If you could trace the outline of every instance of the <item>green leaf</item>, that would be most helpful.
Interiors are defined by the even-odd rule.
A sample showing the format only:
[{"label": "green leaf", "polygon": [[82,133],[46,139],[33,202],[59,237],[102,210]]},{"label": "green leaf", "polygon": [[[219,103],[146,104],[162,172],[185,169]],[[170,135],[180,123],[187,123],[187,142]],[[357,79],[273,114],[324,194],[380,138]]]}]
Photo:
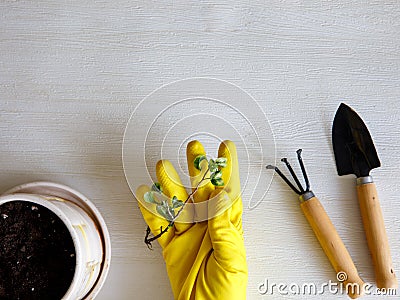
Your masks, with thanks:
[{"label": "green leaf", "polygon": [[163,206],[159,205],[157,205],[156,209],[157,211],[163,218],[168,219],[167,209]]},{"label": "green leaf", "polygon": [[207,160],[206,156],[204,155],[199,155],[195,158],[194,162],[194,166],[199,170],[201,170],[201,168],[200,164],[203,160]]},{"label": "green leaf", "polygon": [[218,166],[223,168],[227,166],[227,158],[223,157],[220,157],[216,159],[215,162]]},{"label": "green leaf", "polygon": [[168,206],[164,206],[159,204],[156,208],[157,212],[165,219],[169,221],[173,221],[171,220],[175,217],[175,213],[171,213],[172,209],[172,208]]},{"label": "green leaf", "polygon": [[218,178],[218,179],[213,178],[212,180],[211,178],[211,183],[215,186],[223,186],[224,184],[224,182],[222,178]]},{"label": "green leaf", "polygon": [[209,162],[209,171],[212,173],[216,172],[217,170],[218,172],[218,166],[213,159],[210,159]]},{"label": "green leaf", "polygon": [[176,196],[173,196],[172,201],[172,208],[174,209],[180,207],[184,205],[184,202],[180,200],[178,200]]},{"label": "green leaf", "polygon": [[215,172],[210,175],[210,179],[218,179],[222,178],[222,173],[221,171],[217,171]]},{"label": "green leaf", "polygon": [[[156,209],[159,214],[163,217],[169,221],[172,221],[175,217],[175,213],[174,209],[175,209],[174,205],[170,206],[167,200],[164,199],[160,202],[162,203],[158,203]],[[182,201],[178,200],[176,196],[175,195],[172,200],[173,203],[175,203],[175,205],[179,205],[177,204]]]},{"label": "green leaf", "polygon": [[152,185],[151,190],[158,193],[162,193],[163,190],[160,184],[161,183],[156,182]]},{"label": "green leaf", "polygon": [[148,191],[150,192],[146,192],[144,195],[144,198],[145,202],[150,203],[157,204],[157,202],[154,197],[153,194],[153,192],[152,191]]}]

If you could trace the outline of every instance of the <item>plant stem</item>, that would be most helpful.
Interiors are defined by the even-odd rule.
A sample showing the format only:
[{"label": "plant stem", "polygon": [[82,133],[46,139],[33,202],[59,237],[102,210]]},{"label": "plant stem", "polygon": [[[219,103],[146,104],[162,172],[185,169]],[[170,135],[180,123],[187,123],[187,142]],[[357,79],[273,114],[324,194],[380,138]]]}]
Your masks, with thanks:
[{"label": "plant stem", "polygon": [[167,232],[168,232],[169,228],[173,227],[174,224],[177,219],[183,210],[187,203],[197,191],[202,182],[208,179],[210,179],[205,177],[209,171],[208,167],[202,178],[198,183],[196,186],[188,196],[184,203],[178,211],[176,215],[164,229],[161,225],[160,229],[160,233],[152,237],[149,237],[151,233],[151,230],[149,226],[147,226],[145,239],[144,240],[145,243],[150,250],[152,250],[152,242],[160,237]]}]

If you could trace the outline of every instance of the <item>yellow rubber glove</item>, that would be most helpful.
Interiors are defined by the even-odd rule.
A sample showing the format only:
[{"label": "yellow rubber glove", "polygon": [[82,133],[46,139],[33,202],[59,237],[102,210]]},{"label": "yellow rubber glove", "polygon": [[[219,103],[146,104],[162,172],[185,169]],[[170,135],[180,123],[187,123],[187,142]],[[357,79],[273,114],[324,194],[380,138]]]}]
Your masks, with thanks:
[{"label": "yellow rubber glove", "polygon": [[[218,157],[227,157],[227,166],[222,171],[225,186],[217,189],[208,181],[200,186],[194,195],[195,203],[206,203],[206,212],[211,218],[205,221],[190,223],[181,223],[175,222],[174,226],[158,239],[163,251],[163,255],[174,296],[178,300],[186,300],[190,299],[203,300],[221,299],[225,300],[246,299],[247,273],[246,257],[243,239],[242,218],[242,201],[240,197],[240,187],[239,172],[236,148],[233,142],[225,141],[219,146]],[[188,196],[175,169],[168,160],[158,161],[156,168],[157,178],[163,189],[163,193],[170,198],[176,196],[184,201]],[[199,141],[193,141],[188,144],[187,151],[187,159],[192,188],[195,187],[204,174],[194,167],[194,159],[199,155],[205,155],[205,150]],[[141,211],[154,236],[160,232],[160,227],[165,228],[169,222],[151,212],[143,205],[144,201],[139,201]],[[145,193],[151,189],[147,186],[140,186],[137,191],[136,196],[142,200]],[[204,211],[186,212],[194,218],[204,217]]]}]

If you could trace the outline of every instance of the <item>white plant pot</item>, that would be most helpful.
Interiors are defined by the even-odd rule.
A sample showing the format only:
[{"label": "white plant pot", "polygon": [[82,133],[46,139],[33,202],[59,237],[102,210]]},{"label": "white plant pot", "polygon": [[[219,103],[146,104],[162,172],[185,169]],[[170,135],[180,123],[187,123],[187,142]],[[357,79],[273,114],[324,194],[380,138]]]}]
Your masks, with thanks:
[{"label": "white plant pot", "polygon": [[69,289],[62,299],[65,300],[94,299],[104,284],[109,268],[111,256],[111,245],[109,233],[104,220],[97,209],[85,196],[69,187],[59,184],[48,182],[35,182],[17,186],[9,190],[0,197],[0,205],[10,201],[27,201],[41,205],[47,208],[57,215],[64,223],[68,229],[72,237],[76,253],[76,266],[74,276]]}]

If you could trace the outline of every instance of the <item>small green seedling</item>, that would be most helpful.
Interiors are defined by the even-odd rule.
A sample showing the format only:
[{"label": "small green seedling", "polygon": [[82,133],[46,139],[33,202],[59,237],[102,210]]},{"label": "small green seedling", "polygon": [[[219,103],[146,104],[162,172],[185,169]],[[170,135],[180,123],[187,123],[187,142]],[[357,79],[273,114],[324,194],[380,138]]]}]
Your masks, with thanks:
[{"label": "small green seedling", "polygon": [[[160,233],[154,236],[150,237],[151,231],[149,225],[146,230],[145,243],[150,250],[152,247],[152,242],[160,237],[172,227],[184,208],[188,201],[192,200],[192,196],[195,194],[199,187],[204,181],[209,180],[215,186],[224,186],[224,182],[222,178],[222,168],[226,167],[227,163],[227,159],[223,157],[220,157],[214,160],[209,158],[209,161],[205,155],[198,155],[194,161],[194,166],[199,170],[205,167],[208,167],[203,176],[192,191],[185,200],[181,200],[174,196],[170,199],[163,198],[163,190],[161,185],[157,182],[153,184],[150,191],[144,194],[144,201],[156,205],[156,211],[170,223],[164,228],[160,227]],[[205,160],[207,164],[203,163]]]}]

